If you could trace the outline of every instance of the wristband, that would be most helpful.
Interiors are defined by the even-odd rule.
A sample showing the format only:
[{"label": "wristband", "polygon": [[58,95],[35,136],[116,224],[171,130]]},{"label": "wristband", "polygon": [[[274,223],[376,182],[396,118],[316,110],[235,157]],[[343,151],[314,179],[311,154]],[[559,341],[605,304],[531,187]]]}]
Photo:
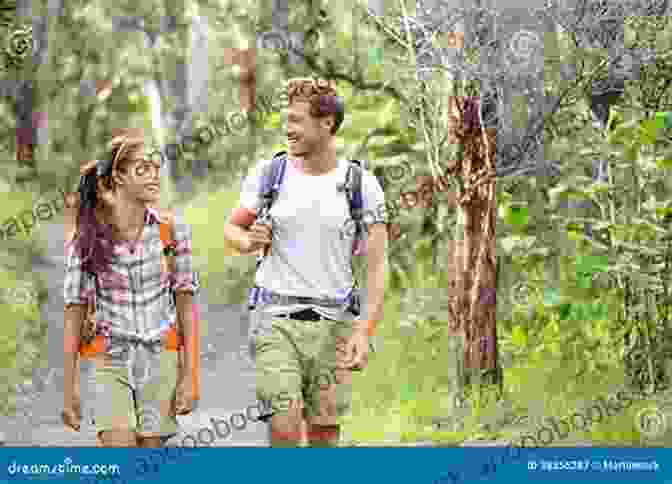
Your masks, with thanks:
[{"label": "wristband", "polygon": [[374,322],[368,319],[366,327],[362,327],[359,329],[366,329],[367,335],[370,336],[374,336],[376,328],[375,326],[376,326]]}]

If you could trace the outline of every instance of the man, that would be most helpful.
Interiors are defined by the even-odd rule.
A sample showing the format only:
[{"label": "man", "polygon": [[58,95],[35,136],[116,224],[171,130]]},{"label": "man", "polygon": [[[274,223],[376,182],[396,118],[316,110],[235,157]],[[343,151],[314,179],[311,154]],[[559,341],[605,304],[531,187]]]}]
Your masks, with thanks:
[{"label": "man", "polygon": [[257,366],[257,396],[261,401],[270,402],[273,412],[270,429],[272,446],[296,446],[302,439],[302,428],[307,427],[307,438],[311,446],[337,446],[340,438],[338,418],[349,410],[351,401],[351,371],[364,369],[368,361],[369,337],[382,317],[386,264],[387,234],[384,216],[377,209],[384,206],[384,193],[375,177],[362,169],[361,188],[364,213],[378,214],[366,227],[368,274],[365,318],[356,317],[354,306],[335,306],[327,302],[341,300],[353,283],[351,265],[353,234],[344,234],[342,229],[350,218],[348,199],[342,186],[351,164],[336,156],[335,135],[344,118],[343,100],[337,94],[333,80],[291,79],[288,84],[288,100],[287,127],[288,151],[284,174],[276,199],[269,212],[272,228],[256,219],[262,204],[260,197],[262,182],[271,162],[266,159],[257,164],[243,182],[240,204],[225,227],[225,241],[241,253],[248,254],[262,250],[265,254],[256,274],[256,286],[281,297],[276,302],[257,306],[253,315],[253,337],[251,343]]}]

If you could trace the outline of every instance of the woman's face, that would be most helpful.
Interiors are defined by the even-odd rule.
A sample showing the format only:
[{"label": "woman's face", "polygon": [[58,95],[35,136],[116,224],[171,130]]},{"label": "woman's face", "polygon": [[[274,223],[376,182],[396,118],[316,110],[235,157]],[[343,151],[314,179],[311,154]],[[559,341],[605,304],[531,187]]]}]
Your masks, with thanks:
[{"label": "woman's face", "polygon": [[158,152],[150,153],[137,152],[128,158],[130,158],[123,163],[123,167],[120,173],[123,181],[120,188],[128,199],[151,205],[157,203],[160,197],[161,179],[161,174],[164,167],[163,159]]}]

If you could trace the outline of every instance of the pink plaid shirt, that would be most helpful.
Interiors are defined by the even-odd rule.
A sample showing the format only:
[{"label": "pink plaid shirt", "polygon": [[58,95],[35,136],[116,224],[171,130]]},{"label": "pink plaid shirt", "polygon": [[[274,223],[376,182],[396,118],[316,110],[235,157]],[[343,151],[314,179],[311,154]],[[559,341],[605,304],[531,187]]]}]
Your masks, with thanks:
[{"label": "pink plaid shirt", "polygon": [[[141,238],[131,251],[132,242],[116,244],[114,250],[116,257],[112,262],[110,272],[94,275],[82,271],[80,255],[72,242],[66,244],[66,271],[64,285],[64,304],[87,304],[92,297],[96,303],[96,314],[98,326],[104,334],[108,327],[145,336],[155,333],[167,324],[173,324],[176,320],[175,302],[171,296],[171,288],[176,291],[189,291],[196,294],[200,288],[198,277],[192,266],[191,228],[178,216],[173,228],[176,244],[176,272],[171,274],[161,267],[161,255],[163,247],[159,231],[160,223],[157,211],[147,207],[145,218],[145,227]],[[124,350],[125,346],[108,339],[108,353],[114,354]]]}]

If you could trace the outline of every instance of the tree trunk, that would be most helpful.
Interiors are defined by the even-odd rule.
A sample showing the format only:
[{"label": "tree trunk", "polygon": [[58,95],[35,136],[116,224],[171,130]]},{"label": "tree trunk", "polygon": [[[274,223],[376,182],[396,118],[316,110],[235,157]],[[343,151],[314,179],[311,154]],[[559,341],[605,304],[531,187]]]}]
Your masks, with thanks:
[{"label": "tree trunk", "polygon": [[[497,383],[501,381],[499,374],[496,321],[496,291],[497,287],[495,229],[496,198],[494,177],[483,179],[484,174],[493,169],[496,150],[496,128],[481,129],[480,124],[466,118],[474,113],[473,108],[464,109],[466,105],[474,100],[453,97],[450,102],[459,104],[462,108],[453,110],[451,133],[454,142],[459,143],[464,147],[464,156],[454,167],[451,174],[464,180],[465,190],[458,197],[458,228],[452,254],[454,261],[454,284],[450,284],[453,292],[449,296],[453,316],[452,329],[464,339],[464,370],[467,384],[485,373],[484,383]],[[483,137],[485,131],[487,142]]]}]

